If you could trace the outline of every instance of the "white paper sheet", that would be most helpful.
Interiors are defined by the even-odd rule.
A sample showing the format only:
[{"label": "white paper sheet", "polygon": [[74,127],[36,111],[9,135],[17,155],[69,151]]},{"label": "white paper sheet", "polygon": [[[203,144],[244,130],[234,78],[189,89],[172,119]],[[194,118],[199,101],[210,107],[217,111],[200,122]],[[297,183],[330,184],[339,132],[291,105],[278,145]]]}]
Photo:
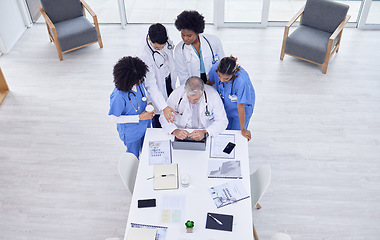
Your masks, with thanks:
[{"label": "white paper sheet", "polygon": [[240,179],[242,178],[240,161],[236,160],[231,161],[229,160],[209,160],[208,163],[208,171],[209,169],[208,177],[211,178],[231,178]]},{"label": "white paper sheet", "polygon": [[210,155],[211,158],[221,158],[234,159],[235,157],[235,150],[234,148],[230,154],[223,152],[224,149],[229,142],[235,143],[235,136],[232,134],[221,134],[219,135],[211,138],[211,142]]},{"label": "white paper sheet", "polygon": [[184,224],[184,212],[186,204],[186,196],[184,195],[164,195],[162,196],[161,205],[161,223],[163,223]]}]

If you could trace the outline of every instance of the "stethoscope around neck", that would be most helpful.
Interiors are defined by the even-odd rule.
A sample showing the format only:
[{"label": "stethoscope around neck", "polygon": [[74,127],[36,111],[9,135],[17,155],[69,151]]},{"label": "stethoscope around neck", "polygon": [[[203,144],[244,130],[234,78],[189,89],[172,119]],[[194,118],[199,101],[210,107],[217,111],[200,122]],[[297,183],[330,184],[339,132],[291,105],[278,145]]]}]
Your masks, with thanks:
[{"label": "stethoscope around neck", "polygon": [[[235,79],[232,80],[231,90],[229,95],[228,98],[232,101],[236,99],[236,95],[233,94],[233,90],[234,82]],[[223,93],[221,93],[221,90],[219,94],[223,100],[224,98],[224,88],[225,90],[224,82],[220,81],[218,84],[218,93],[220,88],[219,84],[220,85],[222,82],[223,86]]]},{"label": "stethoscope around neck", "polygon": [[[136,95],[131,89],[128,93],[128,98],[132,106],[136,112],[140,110],[140,105]],[[144,102],[148,100],[147,99],[143,92],[141,88],[141,85],[138,86],[138,87],[142,96],[142,99],[140,99]],[[134,105],[131,100],[130,94],[133,94],[136,100],[137,104],[137,109]]]},{"label": "stethoscope around neck", "polygon": [[[147,34],[146,41],[147,45],[151,51],[152,53],[152,57],[157,67],[160,68],[164,65],[165,58],[164,57],[159,51],[153,49],[150,44],[148,40],[148,36]],[[157,63],[155,55],[157,54],[164,60],[163,63],[159,64]],[[165,43],[167,44],[167,48],[170,50],[172,50],[174,45],[170,44],[169,40]]]},{"label": "stethoscope around neck", "polygon": [[[205,115],[209,117],[213,115],[209,112],[208,107],[208,103],[206,91],[204,91],[205,104],[206,106]],[[183,97],[181,97],[178,102],[177,105],[177,114],[178,112],[178,111],[180,104],[182,101]],[[210,120],[212,120],[211,118]]]},{"label": "stethoscope around neck", "polygon": [[[202,36],[206,41],[208,44],[212,54],[212,60],[213,58],[212,64],[215,64],[218,60],[216,59],[216,55],[214,55],[214,53],[210,43],[206,37],[202,35]],[[182,53],[184,50],[185,42],[184,44],[183,42],[182,49]],[[190,61],[187,61],[187,58],[186,60],[189,64],[191,62],[191,58]]]}]

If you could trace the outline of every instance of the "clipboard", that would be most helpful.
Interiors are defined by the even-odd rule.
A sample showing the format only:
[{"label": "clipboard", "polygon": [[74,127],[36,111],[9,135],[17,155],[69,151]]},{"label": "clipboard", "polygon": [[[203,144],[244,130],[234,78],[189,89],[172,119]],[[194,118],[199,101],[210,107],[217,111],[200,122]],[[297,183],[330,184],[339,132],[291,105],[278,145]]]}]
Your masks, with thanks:
[{"label": "clipboard", "polygon": [[233,134],[219,134],[219,135],[215,137],[211,137],[210,152],[210,158],[220,158],[231,159],[235,159],[235,152],[236,148],[233,149],[230,154],[223,152],[224,148],[226,147],[229,142],[235,143],[235,135]]},{"label": "clipboard", "polygon": [[149,141],[149,165],[168,164],[172,163],[171,142],[170,140],[163,140],[161,141]]}]

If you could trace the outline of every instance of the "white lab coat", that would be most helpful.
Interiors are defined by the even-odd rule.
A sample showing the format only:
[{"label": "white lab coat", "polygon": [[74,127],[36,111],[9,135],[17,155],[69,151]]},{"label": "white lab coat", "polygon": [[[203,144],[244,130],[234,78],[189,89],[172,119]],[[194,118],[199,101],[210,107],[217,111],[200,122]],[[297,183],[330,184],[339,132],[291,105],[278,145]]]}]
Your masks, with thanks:
[{"label": "white lab coat", "polygon": [[[209,112],[214,115],[214,119],[209,121],[209,117],[205,115],[206,109],[205,95],[202,96],[199,101],[199,120],[201,124],[198,129],[206,129],[210,136],[217,136],[221,132],[227,128],[228,122],[225,111],[223,103],[217,91],[211,86],[205,85],[205,91],[207,96],[207,100],[208,108]],[[170,135],[175,129],[184,129],[189,121],[191,122],[191,118],[192,112],[191,107],[184,88],[185,85],[182,85],[175,89],[167,100],[168,105],[179,113],[174,117],[176,118],[175,123],[168,123],[163,115],[160,116],[160,122],[164,131]],[[181,98],[182,99],[179,105],[178,104]]]},{"label": "white lab coat", "polygon": [[[148,67],[148,71],[146,75],[145,81],[145,85],[147,93],[152,101],[157,113],[161,112],[167,105],[166,101],[167,99],[167,94],[165,78],[168,76],[165,71],[163,67],[159,68],[155,62],[153,58],[152,51],[147,44],[151,44],[144,41],[144,43],[137,55],[141,60],[143,60]],[[173,91],[176,86],[177,74],[175,68],[174,60],[173,55],[173,49],[168,49],[168,44],[161,50],[156,50],[151,46],[152,49],[168,56],[167,61],[164,63],[168,65],[171,77],[171,84]]]},{"label": "white lab coat", "polygon": [[[200,62],[199,58],[191,45],[186,45],[182,40],[175,48],[174,54],[175,60],[175,65],[180,85],[183,85],[189,77],[194,76],[200,77]],[[215,59],[217,61],[221,59],[225,56],[222,45],[220,41],[216,36],[207,34],[199,34],[199,37],[201,45],[201,50],[203,58],[205,70],[205,72],[207,75],[212,66],[213,57],[212,52],[214,53]],[[211,45],[212,51],[211,52],[210,46]]]}]

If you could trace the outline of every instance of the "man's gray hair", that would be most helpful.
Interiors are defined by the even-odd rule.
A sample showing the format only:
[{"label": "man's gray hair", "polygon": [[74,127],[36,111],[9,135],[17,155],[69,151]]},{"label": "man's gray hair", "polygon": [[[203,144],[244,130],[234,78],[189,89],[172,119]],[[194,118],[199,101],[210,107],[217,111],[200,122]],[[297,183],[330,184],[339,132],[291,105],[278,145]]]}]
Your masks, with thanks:
[{"label": "man's gray hair", "polygon": [[188,96],[192,96],[197,94],[199,93],[203,94],[204,88],[204,83],[202,79],[196,76],[191,76],[193,77],[188,78],[185,84],[185,89],[186,93]]}]

